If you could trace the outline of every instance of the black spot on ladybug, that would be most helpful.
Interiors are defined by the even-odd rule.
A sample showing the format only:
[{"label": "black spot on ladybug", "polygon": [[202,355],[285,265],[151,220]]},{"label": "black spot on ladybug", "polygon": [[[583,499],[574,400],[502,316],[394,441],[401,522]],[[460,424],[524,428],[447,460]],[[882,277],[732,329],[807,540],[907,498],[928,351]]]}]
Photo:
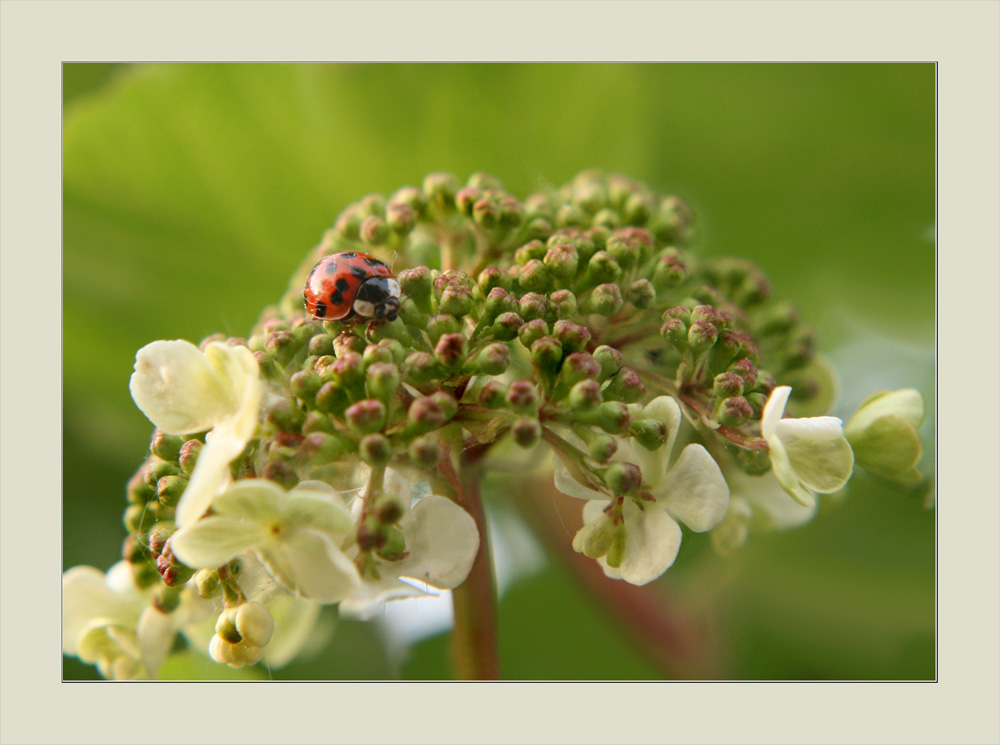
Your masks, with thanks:
[{"label": "black spot on ladybug", "polygon": [[325,303],[320,302],[316,304],[315,316],[321,318],[325,317],[326,313],[327,307]]},{"label": "black spot on ladybug", "polygon": [[337,269],[337,264],[335,261],[331,261],[326,265],[324,270],[326,274],[332,274],[336,273]]},{"label": "black spot on ladybug", "polygon": [[367,265],[372,267],[381,266],[383,265],[383,263],[373,258],[369,257],[365,257],[364,260]]},{"label": "black spot on ladybug", "polygon": [[351,266],[350,268],[353,275],[360,281],[364,281],[368,278],[368,274],[364,268],[355,266]]},{"label": "black spot on ladybug", "polygon": [[343,292],[349,289],[350,283],[346,279],[341,277],[336,280],[335,285],[337,289]]},{"label": "black spot on ladybug", "polygon": [[343,293],[339,289],[330,294],[330,303],[335,306],[340,306],[343,302]]},{"label": "black spot on ladybug", "polygon": [[349,259],[354,258],[358,255],[357,254],[353,252],[345,252],[340,254],[343,258]]}]

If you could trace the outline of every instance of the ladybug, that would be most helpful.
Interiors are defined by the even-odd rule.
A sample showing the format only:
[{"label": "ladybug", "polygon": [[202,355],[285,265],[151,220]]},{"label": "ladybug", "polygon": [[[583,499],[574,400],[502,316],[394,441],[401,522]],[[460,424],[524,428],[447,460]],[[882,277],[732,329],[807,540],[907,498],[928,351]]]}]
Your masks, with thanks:
[{"label": "ladybug", "polygon": [[320,320],[350,321],[355,318],[377,321],[394,321],[397,317],[402,289],[387,265],[371,256],[360,252],[341,252],[326,256],[318,262],[307,277],[303,293],[306,310],[313,318]]}]

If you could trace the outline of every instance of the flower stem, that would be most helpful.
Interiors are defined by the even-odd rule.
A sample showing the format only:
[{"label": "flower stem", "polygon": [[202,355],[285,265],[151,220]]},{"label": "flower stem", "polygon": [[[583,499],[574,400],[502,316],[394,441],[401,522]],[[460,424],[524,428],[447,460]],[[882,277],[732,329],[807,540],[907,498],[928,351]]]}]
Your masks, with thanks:
[{"label": "flower stem", "polygon": [[473,460],[462,455],[457,473],[449,456],[442,458],[439,470],[454,492],[456,500],[474,519],[480,536],[479,549],[468,576],[464,582],[452,591],[454,620],[452,643],[453,670],[456,680],[496,680],[500,678],[497,642],[496,607],[496,593],[485,514],[479,492],[480,470]]}]

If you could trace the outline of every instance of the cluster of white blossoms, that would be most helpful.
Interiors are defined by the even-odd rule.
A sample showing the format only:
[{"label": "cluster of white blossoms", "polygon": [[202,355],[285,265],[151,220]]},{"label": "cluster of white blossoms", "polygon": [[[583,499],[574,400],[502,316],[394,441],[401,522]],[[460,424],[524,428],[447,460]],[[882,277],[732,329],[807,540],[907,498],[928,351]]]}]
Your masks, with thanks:
[{"label": "cluster of white blossoms", "polygon": [[484,507],[477,492],[485,470],[518,479],[517,491],[533,495],[532,473],[515,469],[516,453],[554,467],[543,475],[559,492],[584,501],[571,547],[598,563],[609,580],[648,585],[675,563],[685,530],[706,534],[721,554],[735,554],[752,533],[802,526],[817,514],[817,496],[842,490],[856,467],[909,484],[920,480],[922,398],[914,389],[879,393],[867,398],[847,424],[825,414],[833,396],[833,378],[794,308],[774,298],[764,273],[745,259],[702,259],[684,249],[693,232],[690,211],[682,201],[620,176],[585,172],[565,186],[518,200],[488,174],[474,174],[463,187],[452,174],[430,174],[421,186],[366,197],[344,211],[294,277],[280,303],[265,310],[249,338],[154,342],[138,351],[129,387],[136,404],[156,427],[149,455],[128,485],[123,561],[108,572],[77,566],[64,573],[63,651],[96,666],[106,678],[154,677],[175,649],[196,649],[231,667],[286,664],[307,640],[323,605],[364,620],[388,602],[456,588],[456,609],[470,598],[492,603]]}]

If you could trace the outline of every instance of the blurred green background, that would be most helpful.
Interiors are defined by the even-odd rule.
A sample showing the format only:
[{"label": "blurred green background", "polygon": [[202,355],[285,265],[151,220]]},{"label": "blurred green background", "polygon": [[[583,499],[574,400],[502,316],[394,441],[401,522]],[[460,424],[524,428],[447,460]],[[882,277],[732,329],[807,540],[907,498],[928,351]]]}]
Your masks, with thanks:
[{"label": "blurred green background", "polygon": [[[344,206],[366,194],[419,183],[428,171],[491,172],[521,198],[541,186],[557,186],[585,167],[620,172],[688,200],[698,216],[700,252],[749,258],[765,269],[777,293],[797,303],[841,373],[841,394],[835,413],[845,417],[872,390],[916,386],[929,404],[923,472],[933,475],[935,298],[935,70],[932,64],[180,64],[128,65],[64,65],[63,379],[64,567],[85,563],[105,569],[120,558],[125,483],[146,454],[152,426],[131,402],[127,384],[136,350],[155,339],[199,339],[218,331],[243,337],[264,305],[277,301],[292,271]],[[924,508],[924,496],[859,472],[842,499],[826,499],[821,517],[801,530],[755,538],[735,560],[716,557],[699,536],[686,536],[678,564],[657,583],[675,601],[708,613],[723,651],[720,676],[735,679],[933,679],[935,668],[935,514]],[[501,665],[507,677],[525,679],[645,679],[665,676],[554,559],[510,587],[500,603]],[[271,675],[276,678],[446,678],[446,636],[418,643],[401,669],[390,664],[373,625],[341,622],[326,648]],[[92,669],[67,659],[65,678],[95,677]]]}]

